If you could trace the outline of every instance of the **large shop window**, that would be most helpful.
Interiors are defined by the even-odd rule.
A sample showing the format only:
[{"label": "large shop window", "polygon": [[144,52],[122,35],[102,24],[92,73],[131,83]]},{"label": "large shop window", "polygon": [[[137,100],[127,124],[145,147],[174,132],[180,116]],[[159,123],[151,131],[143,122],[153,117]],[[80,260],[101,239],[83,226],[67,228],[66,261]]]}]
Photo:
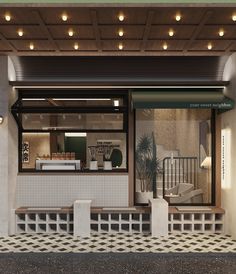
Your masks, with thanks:
[{"label": "large shop window", "polygon": [[111,93],[96,91],[78,91],[71,92],[70,91],[20,91],[19,98],[12,108],[12,112],[19,126],[19,171],[61,171],[90,172],[102,171],[107,172],[127,170],[127,116],[128,110],[127,95],[122,92],[117,92]]},{"label": "large shop window", "polygon": [[214,165],[214,110],[208,109],[136,109],[136,140],[135,144],[136,148],[135,155],[136,182],[135,187],[136,203],[147,203],[149,199],[155,196],[163,196],[172,205],[190,204],[199,205],[209,205],[214,203],[214,171],[213,173]]}]

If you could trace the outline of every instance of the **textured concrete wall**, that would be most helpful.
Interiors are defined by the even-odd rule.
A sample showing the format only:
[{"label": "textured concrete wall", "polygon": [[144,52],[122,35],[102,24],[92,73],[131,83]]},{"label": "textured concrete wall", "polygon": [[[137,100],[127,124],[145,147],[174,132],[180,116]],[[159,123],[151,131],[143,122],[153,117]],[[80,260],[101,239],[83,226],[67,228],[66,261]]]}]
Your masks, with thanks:
[{"label": "textured concrete wall", "polygon": [[0,236],[7,235],[8,233],[8,102],[9,98],[8,93],[8,82],[7,57],[0,57],[0,115],[4,117],[4,122],[0,126],[0,199],[1,203],[0,210]]},{"label": "textured concrete wall", "polygon": [[10,107],[16,99],[16,93],[13,89],[9,87],[8,80],[8,58],[4,56],[0,57],[0,113],[4,118],[4,123],[0,127],[0,199],[1,203],[0,210],[0,236],[11,234],[14,230],[14,219],[10,217],[12,216],[12,211],[15,207],[15,192],[16,188],[17,166],[17,155],[18,151],[17,146],[17,129],[16,124],[10,112]]},{"label": "textured concrete wall", "polygon": [[[222,130],[228,130],[229,134],[227,140],[226,138],[227,145],[230,145],[230,149],[225,156],[226,157],[225,170],[225,181],[222,181],[222,206],[226,211],[226,219],[225,217],[226,225],[226,233],[232,235],[236,239],[236,185],[236,108],[223,114],[222,115]],[[230,80],[230,85],[226,88],[225,93],[230,97],[236,101],[236,54],[232,54],[229,58],[225,66],[223,80]]]}]

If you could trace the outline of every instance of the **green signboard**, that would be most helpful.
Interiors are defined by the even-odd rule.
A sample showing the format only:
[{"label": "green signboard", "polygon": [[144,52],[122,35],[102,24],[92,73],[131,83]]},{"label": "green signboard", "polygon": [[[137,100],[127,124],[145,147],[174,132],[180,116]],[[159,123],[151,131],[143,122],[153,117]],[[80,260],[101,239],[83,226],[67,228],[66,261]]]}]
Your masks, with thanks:
[{"label": "green signboard", "polygon": [[197,90],[188,89],[184,89],[184,91],[177,89],[172,89],[171,91],[166,89],[152,90],[140,90],[132,92],[132,105],[134,109],[143,108],[141,109],[150,108],[193,108],[205,108],[217,109],[222,111],[229,110],[234,108],[234,101],[227,97],[223,93],[223,89],[216,89],[206,90],[201,88]]},{"label": "green signboard", "polygon": [[141,0],[0,0],[0,4],[31,4],[62,4],[197,4],[229,4],[236,4],[236,0],[200,0],[196,1],[192,0],[147,0],[149,1]]}]

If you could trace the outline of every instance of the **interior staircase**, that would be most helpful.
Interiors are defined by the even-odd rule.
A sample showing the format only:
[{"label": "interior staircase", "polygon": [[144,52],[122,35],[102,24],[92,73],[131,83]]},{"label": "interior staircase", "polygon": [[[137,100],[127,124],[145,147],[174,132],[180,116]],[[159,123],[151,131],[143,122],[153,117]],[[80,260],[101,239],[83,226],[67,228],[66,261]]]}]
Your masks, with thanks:
[{"label": "interior staircase", "polygon": [[179,150],[168,150],[162,145],[157,145],[157,157],[161,163],[162,173],[157,175],[157,194],[162,196],[163,183],[165,186],[165,190],[172,188],[181,183],[188,184],[192,184],[195,188],[197,177],[196,179],[197,161],[197,157],[181,157]]}]

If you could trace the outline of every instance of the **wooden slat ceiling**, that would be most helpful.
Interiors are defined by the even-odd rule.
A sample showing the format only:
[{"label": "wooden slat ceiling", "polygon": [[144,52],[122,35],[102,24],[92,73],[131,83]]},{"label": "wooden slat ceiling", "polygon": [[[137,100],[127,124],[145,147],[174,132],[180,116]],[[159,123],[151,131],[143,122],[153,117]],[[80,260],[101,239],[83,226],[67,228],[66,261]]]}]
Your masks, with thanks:
[{"label": "wooden slat ceiling", "polygon": [[[236,8],[228,7],[184,7],[178,8],[162,7],[158,8],[154,7],[142,8],[135,7],[131,8],[122,8],[100,7],[93,8],[87,7],[82,8],[36,7],[21,7],[15,8],[1,8],[0,13],[0,54],[17,55],[110,55],[216,55],[226,55],[230,54],[236,50],[236,21],[232,21],[232,15],[236,13]],[[120,13],[124,14],[125,19],[121,22],[117,19]],[[65,22],[61,19],[62,14],[67,14],[68,20]],[[175,18],[176,14],[181,14],[181,20],[177,22]],[[11,16],[11,20],[6,22],[5,18],[6,13]],[[124,33],[123,37],[119,37],[118,33],[121,28]],[[73,30],[74,34],[71,38],[68,34],[68,30]],[[18,34],[19,29],[23,30],[23,35],[21,38]],[[224,36],[219,36],[219,30],[224,30]],[[168,34],[171,28],[174,32],[172,37]],[[35,47],[32,51],[29,47],[30,43]],[[212,49],[208,49],[208,44],[212,44]],[[74,48],[75,44],[78,44],[78,50]],[[121,51],[119,48],[120,44],[124,47]],[[163,49],[163,45],[167,46],[166,50]]]}]

